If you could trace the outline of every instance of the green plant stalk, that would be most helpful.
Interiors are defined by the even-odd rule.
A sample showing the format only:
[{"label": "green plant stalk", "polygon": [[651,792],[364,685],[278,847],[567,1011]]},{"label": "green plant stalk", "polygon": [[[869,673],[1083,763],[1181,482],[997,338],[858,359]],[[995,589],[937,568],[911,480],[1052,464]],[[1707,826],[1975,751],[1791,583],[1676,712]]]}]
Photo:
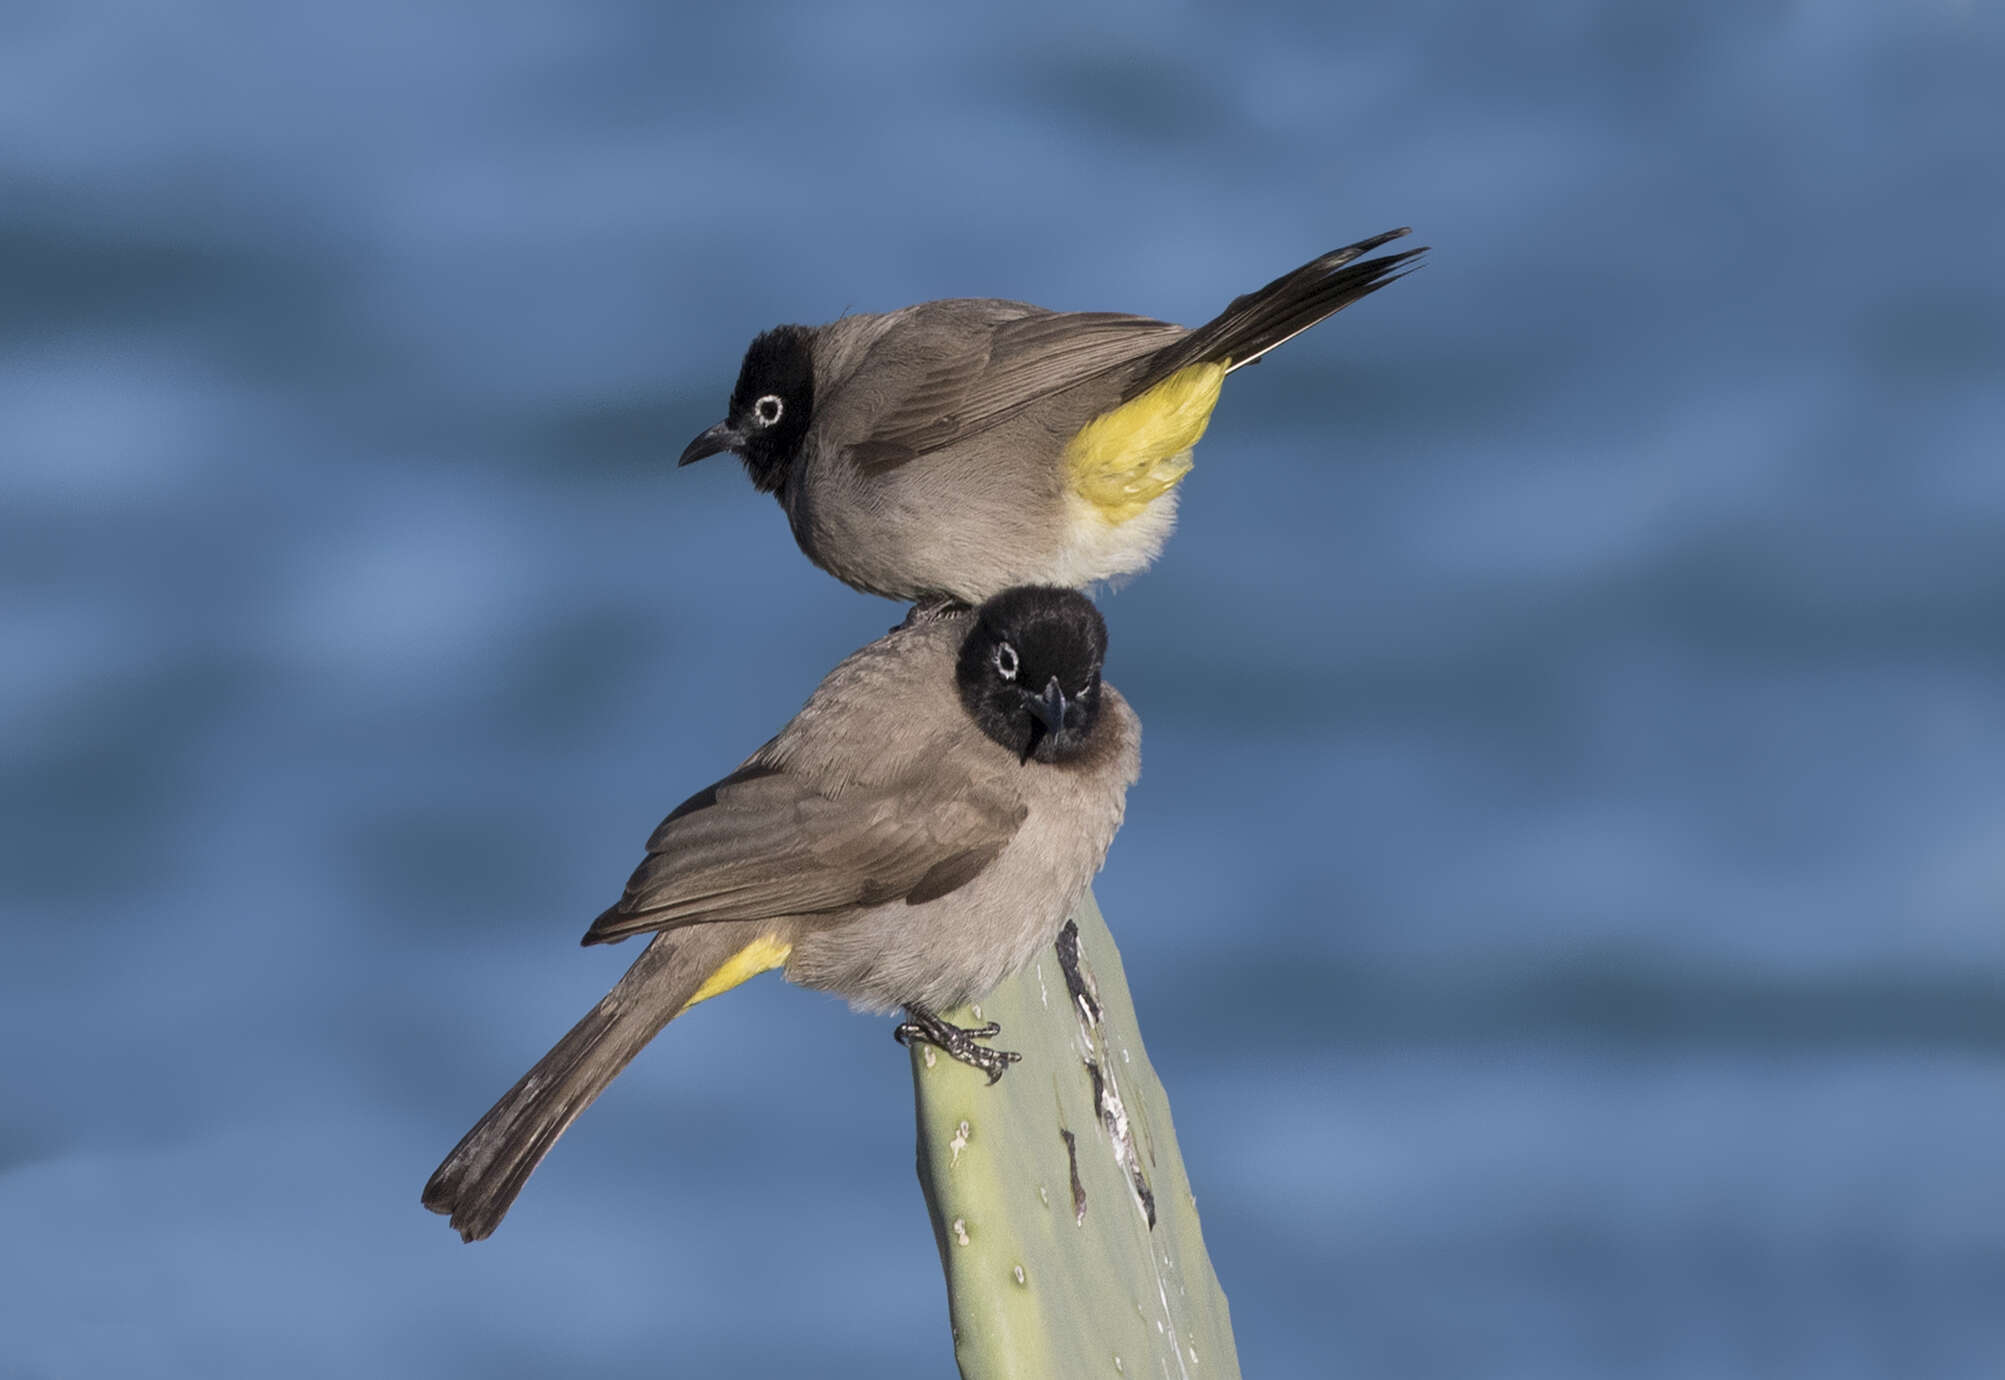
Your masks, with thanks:
[{"label": "green plant stalk", "polygon": [[994,1045],[1023,1054],[998,1083],[924,1044],[913,1047],[919,1176],[931,1214],[946,1280],[957,1361],[964,1380],[1064,1380],[1101,1375],[1200,1380],[1239,1376],[1227,1304],[1209,1262],[1164,1091],[1145,1055],[1117,949],[1090,894],[1055,948],[973,1007],[942,1014],[957,1025],[1001,1024]]}]

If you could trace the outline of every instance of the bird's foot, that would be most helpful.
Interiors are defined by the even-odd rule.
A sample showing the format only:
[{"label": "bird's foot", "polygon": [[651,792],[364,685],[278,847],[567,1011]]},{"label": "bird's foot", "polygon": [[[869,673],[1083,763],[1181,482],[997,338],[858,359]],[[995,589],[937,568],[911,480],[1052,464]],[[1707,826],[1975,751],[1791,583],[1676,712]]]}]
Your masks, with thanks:
[{"label": "bird's foot", "polygon": [[915,1040],[934,1045],[955,1059],[985,1072],[991,1085],[1000,1079],[1004,1071],[1023,1057],[1018,1053],[989,1047],[976,1042],[1000,1035],[1000,1026],[993,1021],[979,1027],[965,1028],[952,1025],[924,1007],[908,1004],[906,1011],[910,1019],[896,1028],[893,1034],[900,1044],[909,1046]]},{"label": "bird's foot", "polygon": [[934,621],[966,611],[971,606],[950,596],[939,594],[930,594],[914,602],[903,622],[891,631],[896,631]]}]

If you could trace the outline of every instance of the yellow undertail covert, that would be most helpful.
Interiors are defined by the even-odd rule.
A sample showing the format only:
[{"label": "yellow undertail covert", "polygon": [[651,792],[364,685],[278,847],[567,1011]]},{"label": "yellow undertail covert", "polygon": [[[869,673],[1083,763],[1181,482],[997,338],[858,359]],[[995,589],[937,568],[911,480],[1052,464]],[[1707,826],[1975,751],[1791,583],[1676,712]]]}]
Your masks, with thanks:
[{"label": "yellow undertail covert", "polygon": [[684,1005],[683,1012],[703,1001],[732,989],[753,977],[783,965],[791,952],[791,945],[771,937],[761,937],[740,950],[716,970]]},{"label": "yellow undertail covert", "polygon": [[1203,435],[1230,366],[1229,361],[1193,365],[1174,374],[1140,396],[1094,419],[1077,433],[1066,448],[1064,459],[1070,487],[1108,522],[1116,525],[1134,518],[1178,484],[1193,467],[1189,452]]}]

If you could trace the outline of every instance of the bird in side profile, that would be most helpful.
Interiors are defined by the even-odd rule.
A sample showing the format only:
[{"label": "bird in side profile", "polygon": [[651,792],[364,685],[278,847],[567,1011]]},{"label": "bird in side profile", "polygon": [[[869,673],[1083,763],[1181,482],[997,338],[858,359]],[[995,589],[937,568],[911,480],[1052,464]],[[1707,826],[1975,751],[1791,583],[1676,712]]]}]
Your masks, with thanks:
[{"label": "bird in side profile", "polygon": [[740,457],[755,487],[779,499],[802,551],[819,566],[861,590],[899,599],[975,603],[1015,584],[1082,587],[1144,569],[1160,551],[1174,525],[1177,492],[1227,375],[1411,270],[1424,248],[1364,260],[1361,256],[1409,232],[1400,228],[1331,252],[1230,303],[1216,318],[1194,330],[1141,316],[1099,312],[1064,313],[999,299],[938,299],[884,314],[850,315],[821,326],[782,325],[758,335],[746,351],[727,417],[689,443],[680,465],[728,451]]},{"label": "bird in side profile", "polygon": [[729,775],[685,801],[657,828],[621,899],[588,928],[587,945],[653,932],[648,945],[612,990],[471,1129],[428,1181],[421,1199],[470,1241],[490,1235],[562,1131],[666,1024],[692,1005],[777,966],[795,983],[836,992],[864,1010],[905,1009],[899,1039],[927,1041],[996,1078],[1019,1056],[979,1043],[1000,1031],[950,1025],[938,1013],[979,998],[1051,943],[1105,858],[1139,768],[1140,721],[1102,674],[1106,629],[1092,603],[1072,589],[1026,586],[1001,592],[977,608],[921,614],[838,664],[784,729]]}]

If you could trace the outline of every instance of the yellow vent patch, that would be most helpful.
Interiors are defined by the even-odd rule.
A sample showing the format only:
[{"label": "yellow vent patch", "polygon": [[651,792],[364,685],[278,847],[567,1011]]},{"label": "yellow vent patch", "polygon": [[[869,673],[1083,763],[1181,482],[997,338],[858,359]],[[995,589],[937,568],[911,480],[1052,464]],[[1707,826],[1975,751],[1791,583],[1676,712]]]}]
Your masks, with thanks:
[{"label": "yellow vent patch", "polygon": [[762,973],[783,965],[791,952],[791,945],[771,937],[762,937],[745,946],[717,969],[685,1004],[683,1012],[699,1003],[729,990]]},{"label": "yellow vent patch", "polygon": [[1108,523],[1121,524],[1135,517],[1179,483],[1193,466],[1188,453],[1203,435],[1230,365],[1210,362],[1186,367],[1140,396],[1094,419],[1078,432],[1066,448],[1064,459],[1069,486]]}]

